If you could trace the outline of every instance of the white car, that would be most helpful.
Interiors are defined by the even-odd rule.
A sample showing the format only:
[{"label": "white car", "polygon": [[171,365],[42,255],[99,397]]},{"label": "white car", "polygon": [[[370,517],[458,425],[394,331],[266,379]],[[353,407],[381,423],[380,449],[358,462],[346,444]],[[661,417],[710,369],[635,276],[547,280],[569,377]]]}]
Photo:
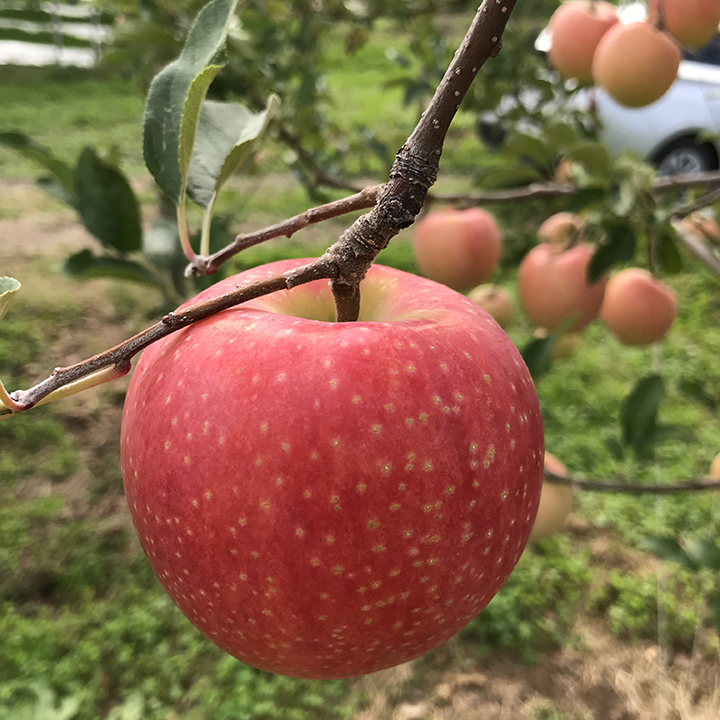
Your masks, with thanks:
[{"label": "white car", "polygon": [[[720,135],[720,35],[716,34],[708,45],[694,53],[685,52],[679,68],[677,80],[662,98],[649,106],[633,109],[619,105],[603,90],[596,87],[579,92],[579,100],[598,116],[600,123],[600,138],[612,154],[617,155],[625,151],[633,151],[656,165],[660,174],[666,175],[703,172],[720,169],[720,144],[716,141],[704,140],[703,135]],[[646,6],[640,2],[619,9],[620,21],[624,23],[640,21],[646,17]],[[540,51],[547,52],[551,44],[551,34],[544,30],[534,45]]]},{"label": "white car", "polygon": [[[595,87],[578,91],[571,101],[571,106],[593,112],[599,121],[601,140],[614,156],[626,151],[632,151],[656,165],[660,174],[667,175],[703,172],[720,169],[720,34],[716,34],[707,46],[691,54],[686,52],[680,66],[677,79],[670,89],[660,100],[646,107],[633,109],[619,105],[600,88]],[[631,22],[645,19],[646,5],[634,3],[619,10],[621,22]],[[500,139],[496,134],[498,117],[487,113],[481,119],[481,134],[491,143]],[[551,35],[545,29],[539,36],[535,44],[537,51],[548,52],[551,42]],[[533,105],[533,97],[528,94],[525,105]],[[503,114],[503,102],[513,100],[507,99],[500,103],[499,114]],[[717,134],[718,140],[707,138]]]}]

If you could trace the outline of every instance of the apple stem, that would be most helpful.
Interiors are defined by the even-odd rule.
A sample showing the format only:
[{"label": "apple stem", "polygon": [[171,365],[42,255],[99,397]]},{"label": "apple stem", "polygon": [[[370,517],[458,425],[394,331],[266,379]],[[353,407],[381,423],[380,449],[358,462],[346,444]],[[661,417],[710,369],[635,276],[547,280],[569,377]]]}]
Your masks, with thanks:
[{"label": "apple stem", "polygon": [[359,316],[360,304],[360,294],[359,285],[355,284],[348,284],[344,281],[336,280],[331,282],[331,287],[334,298],[336,310],[336,318],[337,322],[353,322],[357,320]]}]

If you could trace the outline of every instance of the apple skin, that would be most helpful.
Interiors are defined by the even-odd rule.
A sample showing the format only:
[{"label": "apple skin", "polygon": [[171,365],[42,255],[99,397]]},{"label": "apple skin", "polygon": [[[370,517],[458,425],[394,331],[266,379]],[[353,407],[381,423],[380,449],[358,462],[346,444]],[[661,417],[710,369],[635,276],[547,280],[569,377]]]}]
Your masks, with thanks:
[{"label": "apple skin", "polygon": [[549,28],[552,34],[552,45],[548,54],[548,59],[553,68],[564,78],[576,78],[582,83],[592,83],[592,63],[595,50],[602,37],[619,20],[616,8],[607,2],[592,2],[588,0],[576,0],[561,4],[550,19]]},{"label": "apple skin", "polygon": [[[563,526],[572,509],[573,499],[573,491],[571,487],[543,480],[540,502],[534,526],[530,538],[532,542],[540,541],[558,532]],[[554,455],[545,452],[544,465],[551,473],[563,477],[568,477],[567,469]]]},{"label": "apple skin", "polygon": [[[693,49],[701,48],[709,42],[717,30],[720,23],[720,0],[663,0],[663,21],[668,31],[683,45]],[[656,23],[658,14],[658,0],[650,0],[648,8],[650,22]]]},{"label": "apple skin", "polygon": [[711,479],[715,479],[720,480],[720,453],[717,454],[713,460],[712,464],[711,464],[709,476]]},{"label": "apple skin", "polygon": [[[255,667],[294,677],[333,678],[356,676],[403,663],[443,643],[477,615],[507,579],[528,541],[540,497],[544,449],[542,421],[534,385],[517,349],[490,316],[465,297],[437,283],[395,270],[373,265],[362,285],[361,321],[353,323],[322,322],[335,314],[328,281],[318,281],[251,301],[176,332],[145,350],[131,380],[123,416],[121,456],[126,495],[137,533],[160,582],[190,621],[221,648]],[[221,281],[195,298],[206,299],[309,262],[279,261]]]},{"label": "apple skin", "polygon": [[469,292],[467,297],[482,308],[504,329],[508,328],[513,322],[515,313],[512,300],[507,292],[500,287],[493,285],[488,284],[478,286]]},{"label": "apple skin", "polygon": [[587,283],[587,269],[595,251],[592,245],[581,243],[566,250],[548,243],[541,243],[534,247],[525,257],[521,263],[518,274],[518,288],[520,301],[527,315],[536,325],[552,331],[564,321],[574,317],[574,321],[565,331],[577,332],[586,327],[597,315],[602,303],[607,279],[603,276],[593,284]]},{"label": "apple skin", "polygon": [[576,214],[562,211],[555,214],[547,218],[540,226],[537,234],[540,241],[560,245],[566,245],[573,235],[582,231],[585,225],[584,219],[580,216]]},{"label": "apple skin", "polygon": [[452,207],[426,213],[417,223],[414,236],[414,250],[417,266],[426,277],[460,291],[465,291],[485,281],[493,274],[500,260],[502,239],[501,233],[493,216],[481,208],[459,210]]},{"label": "apple skin", "polygon": [[677,314],[677,297],[673,290],[641,268],[628,268],[618,272],[608,281],[604,300],[600,312],[600,318],[609,330],[624,344],[634,346],[648,345],[661,339],[669,329]]},{"label": "apple skin", "polygon": [[611,28],[598,43],[592,63],[592,73],[596,84],[603,88],[617,103],[631,108],[645,107],[660,99],[670,88],[675,81],[682,56],[679,48],[667,35],[646,22],[638,22],[625,25],[619,24]]}]

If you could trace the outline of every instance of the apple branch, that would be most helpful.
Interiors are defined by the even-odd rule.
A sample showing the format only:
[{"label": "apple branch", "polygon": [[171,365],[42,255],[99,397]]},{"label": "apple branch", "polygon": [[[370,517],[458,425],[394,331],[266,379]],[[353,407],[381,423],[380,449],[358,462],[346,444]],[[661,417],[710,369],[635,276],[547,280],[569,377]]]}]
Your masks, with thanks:
[{"label": "apple branch", "polygon": [[250,233],[238,235],[235,240],[223,249],[209,256],[197,256],[192,264],[186,270],[187,276],[197,276],[216,273],[222,264],[241,251],[270,239],[283,236],[290,238],[296,232],[312,224],[317,223],[355,211],[367,209],[375,204],[384,186],[380,185],[367,186],[356,194],[308,210],[298,215],[266,228]]},{"label": "apple branch", "polygon": [[688,492],[716,490],[720,489],[720,479],[711,477],[690,481],[683,481],[675,483],[646,484],[630,483],[624,481],[588,480],[574,478],[566,475],[556,475],[545,468],[544,479],[550,483],[563,485],[588,491],[615,492],[634,494],[650,494],[661,495]]}]

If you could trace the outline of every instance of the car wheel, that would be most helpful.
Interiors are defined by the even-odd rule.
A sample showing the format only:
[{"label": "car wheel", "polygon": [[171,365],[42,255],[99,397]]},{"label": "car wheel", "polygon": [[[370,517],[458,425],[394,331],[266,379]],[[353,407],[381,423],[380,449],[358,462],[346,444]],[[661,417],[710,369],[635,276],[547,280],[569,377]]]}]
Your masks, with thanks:
[{"label": "car wheel", "polygon": [[691,138],[681,138],[668,145],[656,156],[655,163],[658,169],[658,174],[662,176],[686,174],[693,174],[711,171],[718,169],[718,154],[711,142],[697,143]]}]

